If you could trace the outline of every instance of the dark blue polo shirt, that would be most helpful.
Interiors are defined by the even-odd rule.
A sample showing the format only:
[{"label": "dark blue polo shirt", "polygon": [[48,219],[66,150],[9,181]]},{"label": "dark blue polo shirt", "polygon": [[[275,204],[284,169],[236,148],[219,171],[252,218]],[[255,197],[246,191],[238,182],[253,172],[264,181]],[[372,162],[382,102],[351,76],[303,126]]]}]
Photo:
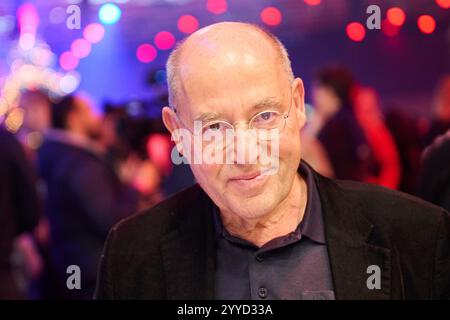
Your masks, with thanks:
[{"label": "dark blue polo shirt", "polygon": [[321,204],[319,194],[311,171],[308,166],[302,163],[298,171],[305,179],[307,186],[307,203],[303,219],[294,232],[274,239],[262,246],[258,247],[247,241],[231,235],[223,226],[218,208],[214,208],[214,222],[216,245],[215,299],[245,299],[249,300],[268,299],[334,299],[333,287],[325,236]]}]

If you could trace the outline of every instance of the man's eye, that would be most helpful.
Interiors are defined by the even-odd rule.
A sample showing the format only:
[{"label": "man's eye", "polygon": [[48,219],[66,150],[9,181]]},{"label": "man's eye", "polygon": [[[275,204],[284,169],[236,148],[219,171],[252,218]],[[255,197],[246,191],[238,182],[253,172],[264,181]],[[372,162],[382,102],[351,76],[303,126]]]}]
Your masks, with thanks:
[{"label": "man's eye", "polygon": [[265,121],[270,120],[273,115],[273,113],[271,112],[265,112],[261,114],[260,113],[260,118]]},{"label": "man's eye", "polygon": [[220,128],[220,123],[212,123],[214,124],[210,124],[208,127],[209,130],[213,130],[213,131],[221,129]]},{"label": "man's eye", "polygon": [[268,111],[260,114],[254,119],[254,122],[257,123],[261,124],[268,123],[274,121],[276,121],[277,115],[275,112]]},{"label": "man's eye", "polygon": [[224,124],[220,122],[215,122],[217,123],[213,123],[206,125],[203,129],[203,133],[210,132],[215,132],[223,130],[225,126],[224,125]]}]

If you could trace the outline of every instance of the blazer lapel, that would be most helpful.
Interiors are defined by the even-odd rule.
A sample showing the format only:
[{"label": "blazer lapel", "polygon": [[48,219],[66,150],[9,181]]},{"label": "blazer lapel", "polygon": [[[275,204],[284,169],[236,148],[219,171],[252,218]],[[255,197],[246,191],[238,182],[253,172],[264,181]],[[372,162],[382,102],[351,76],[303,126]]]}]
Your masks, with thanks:
[{"label": "blazer lapel", "polygon": [[[333,230],[329,230],[327,242],[334,285],[335,293],[337,299],[391,299],[391,253],[389,249],[384,248],[357,241],[350,242],[336,235]],[[375,281],[379,281],[380,287],[374,286],[378,284]],[[374,277],[380,277],[378,280]]]},{"label": "blazer lapel", "polygon": [[[332,181],[316,174],[316,179],[321,199],[324,216],[326,238],[336,299],[391,299],[391,251],[386,241],[381,239],[371,222],[365,218],[363,214],[364,208],[355,206],[357,202],[353,200]],[[379,277],[380,288],[378,286],[376,277]]]},{"label": "blazer lapel", "polygon": [[179,208],[185,212],[173,212],[174,215],[181,216],[179,225],[173,231],[162,238],[160,244],[168,299],[213,299],[214,295],[214,289],[213,285],[214,277],[214,244],[212,220],[211,200],[200,190],[201,196],[188,208]]}]

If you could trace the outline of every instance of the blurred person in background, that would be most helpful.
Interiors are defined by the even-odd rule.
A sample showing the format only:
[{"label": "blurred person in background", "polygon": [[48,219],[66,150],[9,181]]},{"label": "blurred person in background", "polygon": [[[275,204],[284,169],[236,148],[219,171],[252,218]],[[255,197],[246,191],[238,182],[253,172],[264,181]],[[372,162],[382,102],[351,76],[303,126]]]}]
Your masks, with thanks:
[{"label": "blurred person in background", "polygon": [[349,71],[342,67],[334,66],[320,70],[313,86],[313,102],[315,109],[314,115],[310,125],[310,132],[316,135],[326,151],[329,159],[332,165],[335,178],[362,181],[369,181],[371,177],[375,174],[377,169],[375,160],[372,152],[363,130],[359,124],[355,115],[352,99],[352,91],[355,85],[353,78]]},{"label": "blurred person in background", "polygon": [[379,167],[377,174],[370,177],[367,181],[393,189],[397,189],[400,183],[401,171],[401,165],[397,148],[395,141],[391,133],[385,124],[379,103],[379,99],[375,90],[370,88],[359,87],[355,89],[354,100],[354,104],[356,117],[363,130]]},{"label": "blurred person in background", "polygon": [[[43,139],[46,132],[50,127],[51,123],[51,101],[46,90],[38,88],[39,89],[27,89],[21,92],[18,106],[24,110],[24,117],[23,122],[16,135],[25,151],[29,161],[32,166],[34,171],[37,171],[37,151],[43,143]],[[45,215],[40,215],[39,223],[35,229],[34,236],[34,242],[39,250],[39,254],[43,260],[43,264],[47,263],[48,258],[49,230],[48,221]],[[46,195],[45,184],[36,173],[37,179],[37,187],[38,197],[41,207]],[[38,281],[33,281],[29,283],[29,297],[37,300],[40,296]]]},{"label": "blurred person in background", "polygon": [[23,283],[18,283],[17,275],[13,272],[12,253],[16,244],[22,254],[22,262],[29,279],[34,279],[40,274],[42,267],[42,262],[35,247],[32,235],[38,222],[39,208],[34,173],[20,144],[13,135],[0,127],[0,299],[18,299],[25,298],[27,294]]},{"label": "blurred person in background", "polygon": [[450,211],[450,129],[446,133],[436,138],[432,145],[427,148],[424,152],[422,162],[422,170],[419,178],[418,191],[418,195],[424,199],[442,207]]},{"label": "blurred person in background", "polygon": [[170,141],[166,143],[167,138],[163,139],[159,139],[157,134],[153,133],[154,129],[151,119],[144,114],[138,114],[134,116],[129,115],[127,111],[126,105],[118,105],[106,104],[104,108],[104,115],[102,119],[101,132],[99,142],[105,150],[105,157],[107,161],[114,169],[122,182],[132,185],[139,193],[139,203],[138,208],[142,209],[153,206],[164,198],[161,190],[162,178],[167,175],[171,165],[170,160],[170,151],[166,146]]},{"label": "blurred person in background", "polygon": [[[103,158],[103,150],[96,141],[100,134],[100,118],[93,110],[91,103],[86,97],[79,95],[70,95],[63,98],[52,106],[52,129],[47,132],[43,144],[38,152],[39,172],[47,186],[46,213],[50,226],[50,264],[47,276],[49,287],[45,288],[48,298],[66,299],[90,299],[94,291],[98,261],[100,257],[103,242],[110,227],[120,219],[134,212],[137,207],[137,192],[131,187],[122,183],[114,170]],[[79,266],[81,271],[81,290],[69,290],[66,285],[67,274],[66,270],[69,265]]]},{"label": "blurred person in background", "polygon": [[450,75],[445,75],[440,81],[437,87],[435,94],[433,106],[433,112],[431,120],[427,124],[427,129],[423,137],[422,147],[425,148],[430,145],[434,141],[436,137],[443,134],[450,129]]},{"label": "blurred person in background", "polygon": [[399,155],[401,166],[401,175],[398,189],[401,191],[412,194],[416,194],[417,184],[417,179],[420,168],[421,156],[422,150],[420,141],[421,141],[417,119],[412,116],[411,115],[401,111],[397,105],[388,105],[386,109],[385,120],[385,124],[391,133],[396,145]]},{"label": "blurred person in background", "polygon": [[19,103],[19,107],[24,110],[24,116],[23,123],[16,135],[19,138],[31,161],[36,161],[36,151],[42,143],[45,131],[50,127],[51,117],[51,102],[47,94],[41,90],[27,90],[21,93]]},{"label": "blurred person in background", "polygon": [[320,141],[314,135],[310,133],[307,126],[301,131],[302,142],[303,144],[303,159],[309,164],[319,173],[327,177],[333,178],[335,176],[334,173],[333,168],[327,153]]}]

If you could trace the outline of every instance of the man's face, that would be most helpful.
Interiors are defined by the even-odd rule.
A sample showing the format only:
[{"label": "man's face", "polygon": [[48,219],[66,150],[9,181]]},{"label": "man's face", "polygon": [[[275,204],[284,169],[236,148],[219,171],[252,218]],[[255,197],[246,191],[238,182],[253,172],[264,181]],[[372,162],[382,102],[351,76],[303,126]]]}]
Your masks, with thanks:
[{"label": "man's face", "polygon": [[[303,98],[303,85],[300,79],[296,79],[293,84],[289,83],[280,62],[272,55],[259,57],[244,53],[227,53],[221,62],[213,65],[201,64],[204,68],[195,67],[195,61],[185,64],[180,73],[183,83],[183,93],[177,101],[178,113],[175,117],[179,117],[183,123],[192,129],[194,119],[204,114],[214,114],[217,119],[226,121],[231,124],[246,123],[256,114],[266,109],[277,110],[282,114],[287,114],[291,105],[289,116],[283,129],[279,135],[279,154],[278,165],[274,174],[269,175],[259,174],[267,168],[257,157],[255,163],[239,164],[190,164],[196,180],[222,211],[230,212],[244,219],[257,219],[274,210],[287,196],[293,183],[301,159],[300,140],[300,130],[305,121]],[[270,100],[270,105],[260,106]]]},{"label": "man's face", "polygon": [[50,113],[51,107],[49,102],[45,98],[38,95],[38,94],[29,93],[23,95],[20,100],[20,106],[26,110],[25,115],[24,123],[24,127],[32,131],[42,132],[50,127],[51,117]]},{"label": "man's face", "polygon": [[90,138],[94,139],[99,138],[101,125],[100,118],[99,114],[96,113],[88,100],[89,99],[78,97],[76,103],[77,106],[75,111],[76,117],[85,135]]},{"label": "man's face", "polygon": [[339,99],[330,87],[318,84],[313,86],[312,94],[313,102],[314,106],[318,113],[327,117],[332,115],[336,113],[339,109],[340,105]]}]

